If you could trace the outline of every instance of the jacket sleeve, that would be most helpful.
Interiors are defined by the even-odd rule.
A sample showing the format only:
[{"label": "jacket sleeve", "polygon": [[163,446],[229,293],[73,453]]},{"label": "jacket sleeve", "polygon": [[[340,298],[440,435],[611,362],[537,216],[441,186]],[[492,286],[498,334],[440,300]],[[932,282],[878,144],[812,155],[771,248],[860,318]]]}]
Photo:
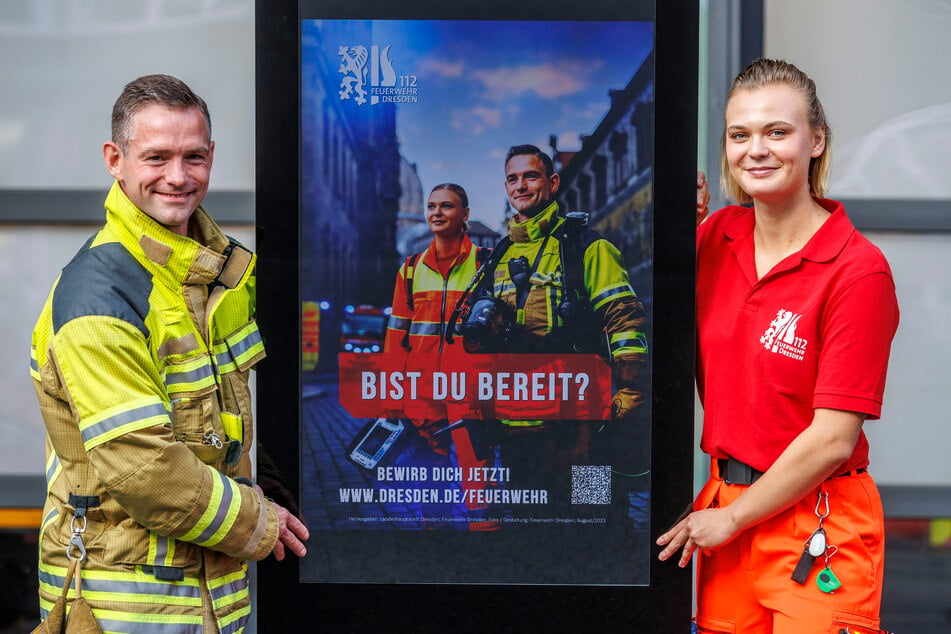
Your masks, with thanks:
[{"label": "jacket sleeve", "polygon": [[591,306],[603,325],[608,338],[611,356],[616,364],[620,361],[640,363],[646,361],[648,349],[645,331],[646,313],[631,286],[619,252],[608,240],[598,239],[589,245],[584,255],[585,286],[588,292]]},{"label": "jacket sleeve", "polygon": [[51,350],[61,387],[80,432],[84,451],[105,495],[111,496],[133,520],[152,531],[245,559],[262,559],[271,551],[278,537],[279,523],[273,507],[252,487],[239,483],[200,461],[185,443],[191,439],[174,437],[169,404],[143,332],[125,321],[113,317],[91,316],[77,318],[61,326],[53,339]]},{"label": "jacket sleeve", "polygon": [[409,306],[406,291],[406,282],[405,278],[408,268],[408,259],[398,270],[396,278],[391,306],[391,312],[388,322],[384,343],[384,352],[409,352],[408,348],[404,343],[407,339],[412,321],[412,313]]}]

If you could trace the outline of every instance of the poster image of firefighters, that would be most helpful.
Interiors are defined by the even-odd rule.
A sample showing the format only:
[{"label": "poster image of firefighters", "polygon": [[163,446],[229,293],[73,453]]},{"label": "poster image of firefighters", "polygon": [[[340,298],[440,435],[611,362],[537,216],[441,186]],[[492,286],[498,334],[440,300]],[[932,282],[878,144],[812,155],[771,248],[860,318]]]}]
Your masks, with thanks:
[{"label": "poster image of firefighters", "polygon": [[651,481],[651,340],[653,239],[653,21],[534,21],[301,19],[301,34],[301,262],[301,509],[313,536],[300,570],[303,582],[636,585],[649,584]]}]

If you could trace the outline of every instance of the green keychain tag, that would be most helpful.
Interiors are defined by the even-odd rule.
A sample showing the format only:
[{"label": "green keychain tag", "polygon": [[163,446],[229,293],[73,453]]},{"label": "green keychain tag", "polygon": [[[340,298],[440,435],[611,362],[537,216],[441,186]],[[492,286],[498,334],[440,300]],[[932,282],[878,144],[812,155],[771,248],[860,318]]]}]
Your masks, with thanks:
[{"label": "green keychain tag", "polygon": [[817,586],[822,592],[831,593],[838,589],[842,585],[829,566],[827,566],[817,574]]}]

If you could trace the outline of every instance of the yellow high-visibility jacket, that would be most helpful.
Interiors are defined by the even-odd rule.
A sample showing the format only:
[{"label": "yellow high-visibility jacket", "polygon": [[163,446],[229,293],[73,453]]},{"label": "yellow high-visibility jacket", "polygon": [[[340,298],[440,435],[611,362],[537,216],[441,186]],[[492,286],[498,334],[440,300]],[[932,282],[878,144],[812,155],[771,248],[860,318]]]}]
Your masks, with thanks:
[{"label": "yellow high-visibility jacket", "polygon": [[[528,335],[528,343],[539,345],[536,351],[563,354],[573,352],[565,340],[556,343],[562,349],[554,349],[544,341],[555,329],[565,325],[559,308],[568,291],[561,246],[555,236],[564,221],[557,202],[553,202],[534,217],[520,223],[514,217],[509,221],[508,236],[510,243],[500,258],[493,277],[493,293],[514,309],[517,322]],[[606,338],[614,372],[615,383],[623,387],[633,386],[640,366],[647,361],[648,346],[644,328],[646,317],[644,309],[631,286],[619,252],[609,241],[595,234],[596,238],[585,246],[581,260],[583,289],[598,327]],[[523,304],[519,305],[517,284],[512,277],[509,263],[516,258],[524,258],[525,262],[534,264],[526,281],[527,286]],[[502,420],[508,426],[542,426],[544,421],[524,421]]]},{"label": "yellow high-visibility jacket", "polygon": [[241,631],[251,611],[246,561],[263,559],[275,546],[279,527],[275,510],[249,483],[252,426],[248,371],[266,354],[255,320],[254,254],[227,238],[201,206],[192,215],[190,238],[164,228],[132,204],[116,182],[106,198],[106,225],[83,246],[57,279],[33,331],[31,372],[47,430],[47,495],[40,535],[39,588],[41,613],[45,617],[62,588],[67,566],[67,548],[77,527],[88,557],[82,566],[83,594],[104,630],[158,632]]},{"label": "yellow high-visibility jacket", "polygon": [[[564,322],[558,308],[567,293],[559,240],[551,238],[565,221],[556,202],[552,202],[546,209],[522,223],[510,220],[508,235],[510,242],[494,271],[493,294],[516,309],[517,320],[532,337],[542,338]],[[584,289],[595,317],[607,336],[611,358],[616,363],[620,361],[644,363],[648,353],[646,336],[644,332],[645,312],[631,286],[619,252],[613,244],[599,236],[585,247],[582,260]],[[520,256],[530,263],[537,263],[528,280],[528,292],[523,306],[518,306],[516,286],[509,270],[508,262]],[[556,350],[557,353],[567,353],[571,350]]]}]

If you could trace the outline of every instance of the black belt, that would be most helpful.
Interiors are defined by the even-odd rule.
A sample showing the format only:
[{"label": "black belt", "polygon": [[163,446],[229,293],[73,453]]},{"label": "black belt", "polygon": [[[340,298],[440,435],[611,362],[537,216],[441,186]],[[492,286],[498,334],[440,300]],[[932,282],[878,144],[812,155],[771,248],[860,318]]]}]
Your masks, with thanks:
[{"label": "black belt", "polygon": [[719,474],[720,478],[728,484],[750,485],[760,478],[764,472],[755,469],[749,465],[731,457],[726,459],[717,459]]},{"label": "black belt", "polygon": [[[742,462],[731,457],[726,459],[717,459],[718,470],[720,478],[728,484],[751,485],[763,475],[763,472],[756,469]],[[860,468],[839,473],[831,477],[846,477],[861,474],[866,472],[866,468]]]}]

